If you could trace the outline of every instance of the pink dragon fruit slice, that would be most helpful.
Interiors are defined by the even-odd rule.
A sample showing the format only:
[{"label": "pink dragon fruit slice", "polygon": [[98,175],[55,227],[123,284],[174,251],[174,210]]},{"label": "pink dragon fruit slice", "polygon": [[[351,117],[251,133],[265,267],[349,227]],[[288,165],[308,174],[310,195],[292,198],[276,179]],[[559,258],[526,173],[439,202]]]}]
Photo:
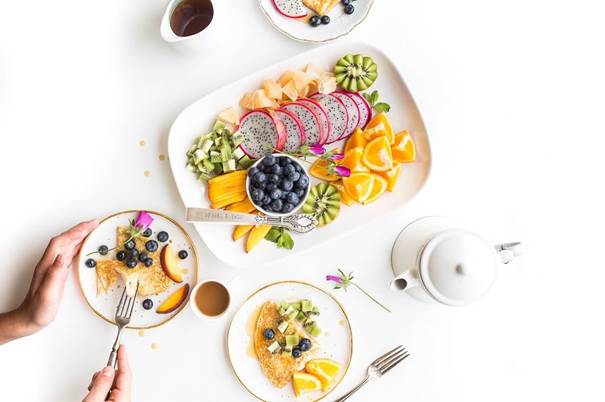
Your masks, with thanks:
[{"label": "pink dragon fruit slice", "polygon": [[357,105],[360,111],[360,118],[359,123],[357,127],[363,130],[372,118],[372,108],[366,100],[361,94],[345,91],[337,91],[344,94],[350,97]]},{"label": "pink dragon fruit slice", "polygon": [[243,137],[242,149],[246,155],[253,159],[257,159],[274,150],[282,150],[285,144],[286,138],[285,128],[282,122],[263,110],[253,110],[241,116],[238,128]]},{"label": "pink dragon fruit slice", "polygon": [[304,8],[302,0],[273,0],[273,3],[278,12],[283,15],[290,18],[299,18],[306,17],[307,13]]},{"label": "pink dragon fruit slice", "polygon": [[309,106],[299,102],[292,102],[282,106],[279,110],[284,110],[294,115],[302,124],[306,135],[305,144],[310,145],[319,144],[323,136],[322,129],[318,116],[315,113]]},{"label": "pink dragon fruit slice", "polygon": [[356,102],[346,95],[338,92],[330,94],[340,99],[343,103],[347,109],[349,117],[347,128],[346,132],[339,139],[345,138],[352,134],[358,126],[361,114]]},{"label": "pink dragon fruit slice", "polygon": [[347,131],[349,118],[347,109],[343,102],[337,97],[330,94],[318,94],[311,95],[311,99],[315,99],[326,109],[332,128],[332,129],[326,143],[331,143],[336,141],[343,137]]},{"label": "pink dragon fruit slice", "polygon": [[300,98],[296,101],[303,104],[307,106],[312,110],[313,110],[318,118],[321,125],[321,136],[318,144],[323,144],[327,141],[329,136],[332,129],[330,121],[326,110],[318,101],[314,99],[304,98]]},{"label": "pink dragon fruit slice", "polygon": [[286,141],[283,150],[289,152],[297,150],[305,143],[306,137],[305,129],[302,124],[296,116],[288,111],[279,109],[274,112],[276,117],[284,124],[286,131]]}]

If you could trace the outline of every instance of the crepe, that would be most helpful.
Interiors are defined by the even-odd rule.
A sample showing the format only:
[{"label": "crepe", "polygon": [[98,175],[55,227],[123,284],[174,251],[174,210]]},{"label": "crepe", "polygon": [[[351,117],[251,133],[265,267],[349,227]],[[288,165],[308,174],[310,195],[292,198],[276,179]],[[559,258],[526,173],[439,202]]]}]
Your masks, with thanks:
[{"label": "crepe", "polygon": [[316,12],[318,15],[323,16],[328,14],[341,0],[303,0],[304,5],[309,8]]}]

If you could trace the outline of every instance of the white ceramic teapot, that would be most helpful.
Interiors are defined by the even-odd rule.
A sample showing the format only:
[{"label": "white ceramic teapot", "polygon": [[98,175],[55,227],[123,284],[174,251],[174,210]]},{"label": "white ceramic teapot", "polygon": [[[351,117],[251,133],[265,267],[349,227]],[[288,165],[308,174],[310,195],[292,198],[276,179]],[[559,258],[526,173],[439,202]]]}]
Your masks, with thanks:
[{"label": "white ceramic teapot", "polygon": [[391,284],[391,289],[398,291],[405,291],[412,296],[423,301],[455,306],[465,305],[476,301],[487,293],[495,280],[499,265],[509,263],[520,251],[520,243],[509,243],[495,246],[491,245],[481,237],[465,229],[459,227],[448,219],[441,217],[423,217],[405,227],[396,240],[392,249],[391,262],[395,277]]}]

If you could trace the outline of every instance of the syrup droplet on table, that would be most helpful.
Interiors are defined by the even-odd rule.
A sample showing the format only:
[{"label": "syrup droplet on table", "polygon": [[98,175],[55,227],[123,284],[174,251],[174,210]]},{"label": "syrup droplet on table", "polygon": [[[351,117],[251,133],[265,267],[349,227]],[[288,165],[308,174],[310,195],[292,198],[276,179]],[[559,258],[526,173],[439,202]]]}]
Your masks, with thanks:
[{"label": "syrup droplet on table", "polygon": [[144,146],[145,144],[145,140],[140,140],[139,143],[140,146]]},{"label": "syrup droplet on table", "polygon": [[142,337],[145,335],[145,331],[143,330],[139,330],[138,333],[139,336]]},{"label": "syrup droplet on table", "polygon": [[155,343],[151,343],[151,346],[150,344],[152,350],[156,350],[158,347],[158,345],[154,342]]},{"label": "syrup droplet on table", "polygon": [[159,156],[159,160],[162,161],[163,161],[167,158],[166,157],[164,154],[160,154]]},{"label": "syrup droplet on table", "polygon": [[148,177],[150,176],[150,172],[147,170],[144,171],[144,176]]}]

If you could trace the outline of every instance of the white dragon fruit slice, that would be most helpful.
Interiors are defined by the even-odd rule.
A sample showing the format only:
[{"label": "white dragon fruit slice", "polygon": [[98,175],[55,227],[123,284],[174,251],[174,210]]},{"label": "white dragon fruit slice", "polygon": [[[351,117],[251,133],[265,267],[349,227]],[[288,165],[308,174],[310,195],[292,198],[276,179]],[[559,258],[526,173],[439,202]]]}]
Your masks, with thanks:
[{"label": "white dragon fruit slice", "polygon": [[282,122],[263,110],[252,110],[241,117],[238,129],[243,137],[242,149],[246,155],[253,159],[257,159],[274,150],[282,150],[285,144],[286,138],[285,128]]},{"label": "white dragon fruit slice", "polygon": [[332,129],[330,121],[326,110],[318,101],[314,99],[304,98],[300,98],[296,101],[303,104],[307,106],[314,111],[319,120],[321,127],[321,136],[319,140],[319,144],[323,144],[327,142],[329,136]]},{"label": "white dragon fruit slice", "polygon": [[306,17],[307,13],[304,8],[302,0],[273,0],[273,3],[278,12],[283,15],[290,18],[299,18]]},{"label": "white dragon fruit slice", "polygon": [[330,94],[340,99],[343,103],[347,109],[348,114],[349,118],[346,131],[339,139],[345,138],[352,134],[358,126],[361,114],[358,105],[349,97],[345,94],[337,92]]},{"label": "white dragon fruit slice", "polygon": [[357,127],[363,130],[372,118],[372,108],[366,100],[361,94],[345,91],[337,91],[344,94],[350,97],[357,105],[360,111],[360,119],[359,123]]},{"label": "white dragon fruit slice", "polygon": [[274,112],[276,117],[283,123],[286,131],[286,141],[283,150],[289,152],[297,150],[305,143],[306,135],[305,130],[302,124],[296,116],[288,111],[279,109]]},{"label": "white dragon fruit slice", "polygon": [[326,110],[332,127],[330,134],[326,142],[327,144],[335,142],[346,134],[348,125],[349,118],[347,109],[343,102],[337,97],[330,94],[319,94],[312,95],[312,98],[317,100]]},{"label": "white dragon fruit slice", "polygon": [[304,129],[306,138],[304,144],[311,145],[319,144],[323,136],[322,129],[318,116],[315,113],[309,106],[299,102],[292,102],[282,106],[279,110],[284,110],[294,115],[301,123]]}]

